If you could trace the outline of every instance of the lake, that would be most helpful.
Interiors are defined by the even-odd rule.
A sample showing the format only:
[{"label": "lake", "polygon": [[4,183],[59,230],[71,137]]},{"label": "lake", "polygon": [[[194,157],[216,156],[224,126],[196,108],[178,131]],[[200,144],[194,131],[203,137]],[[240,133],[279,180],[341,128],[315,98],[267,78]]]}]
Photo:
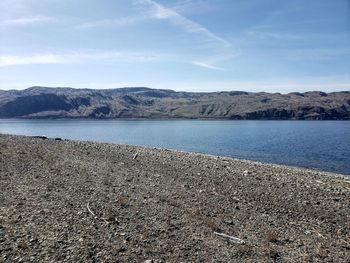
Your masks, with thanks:
[{"label": "lake", "polygon": [[49,137],[59,137],[69,139],[139,145],[198,152],[266,162],[311,168],[350,175],[350,121],[268,121],[194,120],[32,120],[0,119],[0,133],[24,135],[45,135]]}]

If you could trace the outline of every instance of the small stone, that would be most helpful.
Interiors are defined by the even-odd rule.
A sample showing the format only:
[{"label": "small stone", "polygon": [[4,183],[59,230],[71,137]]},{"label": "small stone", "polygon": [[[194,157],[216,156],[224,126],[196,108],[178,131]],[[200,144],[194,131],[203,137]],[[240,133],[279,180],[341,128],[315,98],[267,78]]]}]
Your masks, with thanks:
[{"label": "small stone", "polygon": [[233,223],[234,222],[230,219],[226,219],[223,221],[227,224],[232,225]]}]

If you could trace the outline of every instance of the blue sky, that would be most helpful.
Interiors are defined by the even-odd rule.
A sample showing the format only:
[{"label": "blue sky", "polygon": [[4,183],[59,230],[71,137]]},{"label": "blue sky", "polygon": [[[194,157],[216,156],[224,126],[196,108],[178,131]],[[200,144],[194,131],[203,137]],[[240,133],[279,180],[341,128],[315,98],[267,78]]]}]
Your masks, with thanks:
[{"label": "blue sky", "polygon": [[279,92],[318,90],[329,91],[350,90],[350,0],[293,0],[289,1],[273,0],[117,0],[0,0],[0,89],[23,89],[33,85],[84,88],[115,88],[127,86],[145,86],[157,88],[191,91],[237,90]]}]

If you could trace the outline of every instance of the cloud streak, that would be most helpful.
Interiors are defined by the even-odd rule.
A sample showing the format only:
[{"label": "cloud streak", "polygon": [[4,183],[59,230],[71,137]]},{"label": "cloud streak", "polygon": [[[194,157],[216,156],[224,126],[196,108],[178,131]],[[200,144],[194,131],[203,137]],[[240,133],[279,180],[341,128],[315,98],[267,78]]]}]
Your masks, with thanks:
[{"label": "cloud streak", "polygon": [[161,20],[168,20],[185,30],[187,32],[191,33],[195,33],[203,35],[209,41],[219,43],[223,47],[232,47],[231,43],[219,36],[214,33],[202,25],[192,20],[191,20],[170,8],[168,8],[154,1],[150,0],[138,0],[139,5],[140,4],[149,6],[148,15],[151,17]]},{"label": "cloud streak", "polygon": [[87,63],[92,61],[120,63],[143,63],[159,61],[176,62],[187,64],[192,64],[192,65],[208,69],[217,70],[225,70],[222,68],[214,65],[214,61],[201,61],[197,60],[191,61],[174,55],[155,52],[129,52],[107,51],[66,51],[68,52],[56,53],[50,53],[27,55],[23,56],[17,55],[4,55],[0,56],[0,67],[6,67],[24,65],[47,64],[68,64]]},{"label": "cloud streak", "polygon": [[76,26],[75,28],[80,29],[89,29],[99,27],[119,27],[126,26],[140,22],[144,21],[146,17],[140,16],[128,16],[130,17],[125,17],[114,19],[106,19],[88,22],[83,23]]},{"label": "cloud streak", "polygon": [[19,65],[41,64],[51,64],[64,63],[65,59],[63,57],[52,54],[40,54],[42,55],[22,56],[11,55],[7,56],[0,56],[0,67],[5,67]]},{"label": "cloud streak", "polygon": [[272,32],[262,31],[253,30],[247,32],[247,35],[254,37],[265,39],[273,39],[291,41],[296,41],[301,40],[306,38],[304,37],[299,35],[287,33],[276,32]]},{"label": "cloud streak", "polygon": [[157,20],[166,21],[187,33],[197,37],[195,41],[199,41],[200,44],[204,44],[209,49],[208,53],[215,57],[212,49],[215,45],[215,53],[227,53],[223,58],[217,59],[217,56],[213,61],[212,59],[194,58],[181,58],[181,55],[176,56],[171,59],[173,61],[189,64],[203,68],[214,70],[225,70],[217,65],[217,64],[232,57],[233,48],[237,54],[241,54],[241,51],[233,47],[231,43],[208,29],[204,26],[182,15],[173,9],[160,4],[158,2],[151,0],[134,0],[133,3],[141,9],[138,15],[109,19],[97,20],[83,23],[75,26],[76,29],[85,30],[103,27],[122,27],[137,24],[148,21]]},{"label": "cloud streak", "polygon": [[113,51],[105,51],[91,50],[89,51],[82,50],[78,51],[70,51],[45,53],[41,54],[23,55],[0,55],[0,67],[5,67],[25,65],[46,64],[74,64],[94,62],[126,63],[135,63],[160,62],[175,62],[179,63],[190,64],[194,66],[212,70],[225,70],[225,69],[216,65],[218,63],[226,60],[230,58],[214,57],[204,60],[190,60],[189,58],[176,55],[163,53],[146,51],[142,52]]},{"label": "cloud streak", "polygon": [[36,16],[18,17],[20,18],[8,19],[0,21],[0,26],[25,26],[39,24],[43,24],[56,22],[56,18],[42,15],[34,15]]},{"label": "cloud streak", "polygon": [[37,54],[26,56],[12,55],[8,55],[0,56],[0,67],[4,67],[21,65],[42,64],[70,64],[86,62],[93,61],[99,61],[131,63],[141,63],[160,60],[164,59],[167,55],[163,54],[148,52],[139,52],[141,53],[133,52],[102,51],[72,51],[74,52],[55,53]]},{"label": "cloud streak", "polygon": [[150,0],[135,0],[134,3],[139,6],[144,8],[140,15],[124,17],[112,19],[106,19],[87,22],[78,25],[74,28],[81,29],[89,29],[99,27],[117,27],[126,26],[138,23],[149,20],[165,20],[170,21],[174,25],[184,30],[185,32],[195,34],[201,35],[205,40],[207,42],[215,43],[219,45],[224,48],[232,47],[232,44],[228,41],[214,33],[208,29],[204,26],[184,16],[172,9],[164,6],[154,1]]},{"label": "cloud streak", "polygon": [[201,67],[209,69],[218,70],[224,70],[223,68],[215,66],[215,65],[205,62],[201,61],[192,61],[191,64]]}]

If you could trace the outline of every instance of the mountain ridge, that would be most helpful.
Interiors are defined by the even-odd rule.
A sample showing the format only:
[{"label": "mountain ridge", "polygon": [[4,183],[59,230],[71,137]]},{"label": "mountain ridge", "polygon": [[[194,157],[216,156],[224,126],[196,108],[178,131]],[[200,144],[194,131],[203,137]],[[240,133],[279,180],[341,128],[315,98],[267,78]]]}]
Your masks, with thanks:
[{"label": "mountain ridge", "polygon": [[235,91],[201,92],[188,92],[165,89],[154,89],[146,87],[129,87],[113,89],[76,89],[68,87],[58,87],[54,88],[38,86],[34,86],[23,90],[0,90],[0,118],[101,118],[105,119],[122,118],[148,118],[153,119],[157,118],[220,119],[246,119],[269,120],[350,120],[350,91],[344,91],[327,93],[322,91],[294,92],[284,94],[276,93]]}]

